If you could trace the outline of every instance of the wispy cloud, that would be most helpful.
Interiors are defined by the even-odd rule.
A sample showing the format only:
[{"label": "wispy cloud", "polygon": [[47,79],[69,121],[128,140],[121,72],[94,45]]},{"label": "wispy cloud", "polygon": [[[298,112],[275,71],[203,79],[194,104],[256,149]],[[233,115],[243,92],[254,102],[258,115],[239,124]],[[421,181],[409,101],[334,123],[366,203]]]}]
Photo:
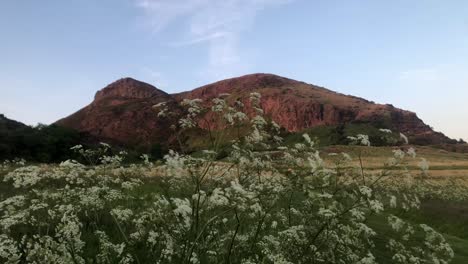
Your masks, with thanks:
[{"label": "wispy cloud", "polygon": [[440,77],[440,72],[438,69],[434,68],[424,68],[420,69],[413,69],[404,71],[400,73],[399,79],[403,81],[413,80],[426,81],[434,81],[439,79]]},{"label": "wispy cloud", "polygon": [[207,74],[212,78],[220,78],[239,73],[248,69],[249,65],[248,58],[242,57],[239,45],[241,38],[241,33],[249,29],[253,26],[256,16],[259,12],[269,7],[290,3],[293,0],[188,0],[136,0],[138,6],[142,8],[146,14],[151,24],[153,30],[158,33],[165,30],[172,25],[177,25],[177,28],[182,31],[179,39],[175,40],[168,44],[174,47],[181,47],[191,45],[206,45],[208,50],[207,66],[202,73]]},{"label": "wispy cloud", "polygon": [[438,65],[433,65],[430,67],[425,67],[409,69],[404,71],[400,72],[398,76],[398,80],[404,84],[412,84],[416,86],[414,88],[420,87],[421,88],[427,89],[428,85],[431,87],[437,88],[441,85],[448,85],[452,90],[456,90],[461,89],[465,90],[468,82],[468,78],[466,74],[466,69],[463,65],[449,64],[440,64]]},{"label": "wispy cloud", "polygon": [[197,37],[188,40],[182,41],[180,41],[170,42],[169,45],[175,47],[181,47],[193,45],[210,41],[220,38],[223,38],[229,35],[229,33],[223,32],[214,32],[213,34]]},{"label": "wispy cloud", "polygon": [[142,73],[147,78],[149,79],[147,80],[153,84],[157,84],[157,88],[162,89],[163,89],[167,88],[168,84],[167,80],[165,79],[163,74],[161,72],[153,70],[153,69],[148,67],[144,67],[140,69]]}]

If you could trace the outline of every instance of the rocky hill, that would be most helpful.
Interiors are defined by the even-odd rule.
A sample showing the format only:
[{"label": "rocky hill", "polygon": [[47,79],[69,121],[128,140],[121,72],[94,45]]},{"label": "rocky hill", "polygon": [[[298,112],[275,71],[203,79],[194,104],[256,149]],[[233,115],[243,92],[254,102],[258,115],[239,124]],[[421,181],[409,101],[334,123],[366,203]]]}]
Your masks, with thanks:
[{"label": "rocky hill", "polygon": [[305,129],[321,126],[329,126],[354,123],[365,123],[372,124],[381,128],[387,128],[407,134],[413,139],[423,144],[435,144],[448,143],[453,141],[441,133],[435,132],[412,112],[396,108],[391,105],[377,104],[364,99],[334,92],[325,88],[290,79],[270,74],[253,74],[221,81],[197,88],[191,91],[170,95],[148,84],[129,78],[119,80],[98,91],[93,102],[69,117],[59,120],[57,124],[76,129],[102,139],[129,145],[133,144],[150,145],[156,143],[164,144],[173,140],[169,127],[172,121],[164,119],[159,119],[151,106],[161,102],[167,102],[173,112],[178,113],[182,111],[179,103],[186,98],[198,98],[209,100],[222,93],[229,93],[228,101],[240,100],[246,102],[246,111],[249,111],[248,97],[251,92],[261,93],[262,97],[261,103],[266,115],[290,132],[299,132]]},{"label": "rocky hill", "polygon": [[106,142],[129,145],[149,145],[155,143],[164,143],[172,140],[170,126],[171,120],[157,118],[157,114],[152,107],[156,104],[162,102],[168,102],[168,104],[174,112],[179,111],[179,105],[172,96],[158,89],[151,85],[129,78],[123,78],[112,83],[103,89],[97,92],[92,103],[73,114],[56,122],[59,125],[75,129],[81,132],[87,133]]}]

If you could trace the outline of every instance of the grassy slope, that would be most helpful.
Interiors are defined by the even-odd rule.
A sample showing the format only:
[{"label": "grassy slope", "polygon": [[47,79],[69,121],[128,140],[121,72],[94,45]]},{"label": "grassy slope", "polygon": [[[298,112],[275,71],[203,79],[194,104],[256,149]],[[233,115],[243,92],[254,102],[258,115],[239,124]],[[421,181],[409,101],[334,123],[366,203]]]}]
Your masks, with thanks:
[{"label": "grassy slope", "polygon": [[358,134],[368,135],[371,142],[375,145],[389,145],[389,141],[393,144],[397,143],[399,139],[399,133],[386,134],[378,130],[381,128],[389,128],[391,124],[385,124],[384,122],[368,123],[362,123],[357,122],[341,125],[337,125],[319,126],[307,129],[305,131],[297,133],[290,133],[285,138],[285,143],[289,145],[303,141],[302,135],[306,133],[317,142],[321,146],[338,145],[349,144],[348,136],[355,136]]}]

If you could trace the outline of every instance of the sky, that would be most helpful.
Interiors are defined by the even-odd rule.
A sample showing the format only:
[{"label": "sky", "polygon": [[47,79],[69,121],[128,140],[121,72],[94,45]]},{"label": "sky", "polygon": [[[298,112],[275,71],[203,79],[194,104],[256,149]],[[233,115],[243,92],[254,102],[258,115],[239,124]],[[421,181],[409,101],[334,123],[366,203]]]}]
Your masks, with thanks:
[{"label": "sky", "polygon": [[78,110],[91,102],[96,91],[121,77],[131,77],[151,84],[169,93],[189,90],[221,79],[259,72],[270,73],[322,86],[343,93],[362,97],[380,103],[390,103],[397,107],[415,112],[429,125],[451,137],[468,140],[468,0],[402,0],[386,1],[364,0],[97,0],[53,0],[33,1],[1,0],[0,5],[0,112],[13,119],[32,125],[39,123],[49,124]]}]

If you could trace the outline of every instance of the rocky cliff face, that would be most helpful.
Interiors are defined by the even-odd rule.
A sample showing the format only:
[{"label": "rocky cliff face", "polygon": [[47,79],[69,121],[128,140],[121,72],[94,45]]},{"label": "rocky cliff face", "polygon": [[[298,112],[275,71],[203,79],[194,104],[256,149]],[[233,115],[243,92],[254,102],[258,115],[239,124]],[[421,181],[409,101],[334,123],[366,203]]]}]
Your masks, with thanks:
[{"label": "rocky cliff face", "polygon": [[206,100],[210,100],[222,93],[229,93],[228,101],[240,100],[245,102],[247,112],[251,111],[248,101],[250,92],[257,92],[262,94],[261,105],[266,115],[290,132],[296,132],[309,128],[322,125],[334,125],[355,122],[371,122],[409,135],[414,138],[418,138],[429,144],[437,144],[451,141],[447,137],[440,133],[435,132],[412,112],[402,110],[389,105],[376,104],[361,98],[340,94],[324,88],[278,76],[269,74],[253,74],[236,78],[228,79],[201,87],[188,92],[170,95],[148,84],[127,78],[116,81],[97,93],[94,100],[91,104],[74,114],[56,123],[89,133],[94,136],[115,141],[124,144],[138,144],[149,145],[153,143],[163,143],[171,141],[171,133],[169,126],[175,121],[159,119],[151,107],[155,104],[164,101],[168,103],[173,112],[181,113],[179,102],[186,98],[200,98]]},{"label": "rocky cliff face", "polygon": [[153,105],[162,102],[166,102],[175,112],[179,111],[179,107],[176,101],[168,94],[148,84],[129,78],[123,78],[109,85],[96,93],[94,101],[89,105],[75,113],[63,119],[57,121],[57,124],[75,129],[81,132],[85,132],[95,137],[111,143],[148,146],[154,143],[164,143],[171,139],[171,132],[169,128],[171,120],[163,119],[158,118],[157,113],[152,109]]},{"label": "rocky cliff face", "polygon": [[376,104],[364,99],[334,92],[325,88],[270,74],[254,74],[236,78],[225,80],[198,88],[192,91],[173,95],[179,101],[188,98],[201,98],[208,101],[221,93],[230,93],[228,100],[244,100],[248,109],[248,95],[252,92],[259,92],[262,96],[261,105],[266,115],[290,132],[297,132],[309,128],[322,125],[334,125],[355,122],[371,122],[409,135],[415,139],[422,140],[428,144],[437,144],[451,141],[445,135],[435,132],[412,112],[399,109],[389,105]]}]

